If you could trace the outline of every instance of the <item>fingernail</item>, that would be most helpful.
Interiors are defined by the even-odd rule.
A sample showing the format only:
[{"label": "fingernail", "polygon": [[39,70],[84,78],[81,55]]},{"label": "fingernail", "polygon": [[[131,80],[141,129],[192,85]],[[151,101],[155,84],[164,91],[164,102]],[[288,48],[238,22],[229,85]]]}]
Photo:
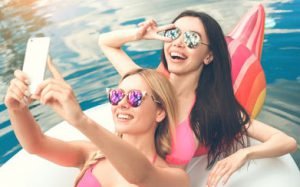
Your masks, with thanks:
[{"label": "fingernail", "polygon": [[36,100],[37,99],[39,98],[38,95],[33,94],[32,93],[31,98]]},{"label": "fingernail", "polygon": [[27,79],[26,78],[25,83],[28,85],[30,85],[30,81]]},{"label": "fingernail", "polygon": [[25,96],[22,100],[23,104],[26,105],[28,104],[28,100]]},{"label": "fingernail", "polygon": [[27,89],[24,93],[26,97],[30,97],[31,94]]}]

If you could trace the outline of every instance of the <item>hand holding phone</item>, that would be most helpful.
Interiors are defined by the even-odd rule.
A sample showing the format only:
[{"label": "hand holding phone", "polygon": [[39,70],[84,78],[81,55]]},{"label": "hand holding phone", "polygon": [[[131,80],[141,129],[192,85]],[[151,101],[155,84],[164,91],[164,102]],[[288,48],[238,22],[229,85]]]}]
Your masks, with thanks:
[{"label": "hand holding phone", "polygon": [[48,37],[40,37],[38,38],[30,38],[27,43],[26,51],[22,71],[26,73],[29,78],[30,83],[29,88],[30,93],[33,94],[35,91],[37,87],[44,79],[44,77],[46,66],[48,55],[49,48],[50,44],[50,38]]}]

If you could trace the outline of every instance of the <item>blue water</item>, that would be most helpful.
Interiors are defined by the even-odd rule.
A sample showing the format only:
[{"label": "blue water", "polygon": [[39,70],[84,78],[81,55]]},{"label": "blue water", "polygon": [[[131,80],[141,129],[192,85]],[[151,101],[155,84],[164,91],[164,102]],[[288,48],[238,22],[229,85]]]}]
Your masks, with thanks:
[{"label": "blue water", "polygon": [[[169,23],[178,13],[185,9],[201,10],[209,13],[218,20],[226,33],[230,31],[244,13],[259,2],[263,3],[266,9],[266,29],[262,60],[262,65],[265,71],[267,80],[267,98],[259,119],[280,129],[294,137],[300,142],[300,94],[300,42],[300,0],[279,2],[275,0],[271,1],[261,0],[239,1],[225,0],[221,1],[213,0],[206,0],[202,1],[196,0],[182,1],[178,0],[150,1],[130,0],[126,1],[110,0],[54,0],[50,1],[30,0],[17,1],[11,0],[0,1],[0,133],[0,165],[6,161],[19,151],[20,147],[11,128],[7,111],[2,101],[6,91],[8,83],[12,78],[14,70],[22,67],[27,38],[34,36],[48,36],[52,38],[50,52],[54,62],[67,81],[74,89],[82,108],[86,109],[105,102],[105,88],[115,86],[119,78],[117,73],[98,48],[97,43],[98,33],[135,26],[140,22],[150,18],[156,19],[160,25]],[[161,43],[154,41],[144,41],[127,44],[124,48],[137,63],[145,67],[154,67],[159,63]],[[37,103],[33,103],[30,108],[44,131],[62,120],[48,108],[41,106]],[[293,156],[300,167],[300,153],[299,149]],[[237,6],[232,6],[233,2]]]}]

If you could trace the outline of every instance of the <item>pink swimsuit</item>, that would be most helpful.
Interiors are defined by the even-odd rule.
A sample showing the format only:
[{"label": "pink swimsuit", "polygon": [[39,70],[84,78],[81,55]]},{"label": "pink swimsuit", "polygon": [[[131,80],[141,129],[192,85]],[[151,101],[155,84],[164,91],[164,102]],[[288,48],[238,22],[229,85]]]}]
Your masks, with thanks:
[{"label": "pink swimsuit", "polygon": [[77,185],[77,187],[99,187],[103,186],[101,185],[93,174],[92,171],[95,165],[93,165],[93,166],[87,169],[85,173],[82,177]]},{"label": "pink swimsuit", "polygon": [[194,138],[194,134],[191,128],[189,118],[186,118],[184,121],[179,124],[176,128],[176,140],[172,142],[172,153],[166,156],[166,160],[169,164],[180,165],[184,165],[188,163],[192,158],[196,150],[196,144]]},{"label": "pink swimsuit", "polygon": [[[76,187],[102,187],[101,183],[99,182],[92,172],[94,167],[98,164],[97,163],[88,168],[78,183]],[[154,164],[157,158],[157,154],[155,154],[152,161],[152,164]],[[102,158],[104,158],[103,156]]]},{"label": "pink swimsuit", "polygon": [[[177,125],[176,130],[176,138],[172,143],[172,153],[166,156],[166,160],[169,164],[176,165],[185,165],[189,163],[191,159],[195,156],[199,156],[207,153],[207,149],[206,148],[202,146],[198,146],[197,150],[194,133],[191,127],[190,120],[190,116],[189,116],[179,124]],[[190,108],[189,114],[191,111],[193,107],[196,100],[196,96],[193,102],[193,103],[193,104]]]},{"label": "pink swimsuit", "polygon": [[[166,160],[169,164],[176,165],[184,165],[188,164],[191,159],[195,156],[199,156],[203,155],[207,153],[207,148],[201,145],[199,145],[197,149],[195,139],[194,133],[191,127],[190,120],[190,115],[188,117],[179,124],[177,125],[176,130],[176,138],[172,143],[172,150],[171,154],[167,155]],[[162,73],[162,74],[168,78],[169,78],[169,72],[164,68],[162,64],[161,63],[157,69],[157,70]],[[196,100],[196,95],[195,97],[192,105],[190,108],[189,115],[194,105]]]}]

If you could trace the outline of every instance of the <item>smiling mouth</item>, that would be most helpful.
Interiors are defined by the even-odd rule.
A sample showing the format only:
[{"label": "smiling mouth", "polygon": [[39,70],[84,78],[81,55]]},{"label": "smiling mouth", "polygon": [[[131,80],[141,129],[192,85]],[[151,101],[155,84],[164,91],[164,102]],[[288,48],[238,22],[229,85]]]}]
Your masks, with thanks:
[{"label": "smiling mouth", "polygon": [[188,58],[184,55],[176,52],[171,52],[170,55],[173,60],[185,60]]},{"label": "smiling mouth", "polygon": [[123,120],[129,120],[133,119],[133,116],[128,114],[117,114],[117,118]]}]

